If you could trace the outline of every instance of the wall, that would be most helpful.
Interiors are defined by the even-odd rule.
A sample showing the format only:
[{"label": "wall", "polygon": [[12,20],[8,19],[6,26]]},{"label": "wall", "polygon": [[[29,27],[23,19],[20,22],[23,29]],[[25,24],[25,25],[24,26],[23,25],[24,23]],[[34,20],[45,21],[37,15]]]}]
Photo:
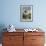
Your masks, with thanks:
[{"label": "wall", "polygon": [[[0,26],[1,24],[0,28],[2,26],[3,27],[8,26],[6,25],[12,24],[17,28],[28,28],[31,27],[29,28],[35,27],[39,27],[43,29],[45,32],[46,30],[46,7],[45,3],[46,5],[46,0],[0,0]],[[31,22],[21,22],[20,19],[20,5],[33,5],[33,21]]]},{"label": "wall", "polygon": [[[42,28],[46,32],[46,0],[0,0],[0,31],[1,31],[0,34],[1,34],[2,30],[4,27],[7,27],[9,24],[13,24],[15,26],[15,28],[22,28],[23,29],[23,28],[34,28],[34,27],[39,27]],[[33,5],[33,21],[32,22],[22,22],[20,21],[20,5]],[[0,38],[1,39],[1,37]],[[0,35],[1,36],[1,35]]]}]

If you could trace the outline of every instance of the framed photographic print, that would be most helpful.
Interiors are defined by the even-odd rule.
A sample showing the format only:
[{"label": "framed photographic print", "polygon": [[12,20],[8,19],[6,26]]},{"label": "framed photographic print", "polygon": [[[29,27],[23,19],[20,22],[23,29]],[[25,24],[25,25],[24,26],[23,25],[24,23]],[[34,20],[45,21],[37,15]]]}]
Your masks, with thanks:
[{"label": "framed photographic print", "polygon": [[30,5],[20,5],[20,20],[24,22],[31,22],[32,20],[32,19],[33,13],[32,15],[33,8],[32,7],[34,6]]}]

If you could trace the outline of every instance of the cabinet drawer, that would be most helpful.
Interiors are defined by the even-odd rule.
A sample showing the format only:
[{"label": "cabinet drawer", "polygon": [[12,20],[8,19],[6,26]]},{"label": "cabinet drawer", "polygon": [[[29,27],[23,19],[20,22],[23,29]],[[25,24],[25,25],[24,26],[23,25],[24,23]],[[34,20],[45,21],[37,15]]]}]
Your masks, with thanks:
[{"label": "cabinet drawer", "polygon": [[44,44],[33,44],[30,46],[44,46]]},{"label": "cabinet drawer", "polygon": [[3,39],[3,43],[12,43],[16,41],[19,41],[19,43],[22,39],[23,41],[23,36],[5,36]]},{"label": "cabinet drawer", "polygon": [[3,35],[6,36],[23,36],[23,32],[4,32]]},{"label": "cabinet drawer", "polygon": [[44,44],[44,36],[32,36],[32,44]]},{"label": "cabinet drawer", "polygon": [[22,38],[23,40],[23,36],[4,36],[3,39],[3,41],[7,41],[16,40],[19,38],[21,39]]},{"label": "cabinet drawer", "polygon": [[24,36],[44,36],[46,34],[43,32],[26,32],[25,31]]},{"label": "cabinet drawer", "polygon": [[4,44],[3,42],[2,46],[16,46],[12,44]]}]

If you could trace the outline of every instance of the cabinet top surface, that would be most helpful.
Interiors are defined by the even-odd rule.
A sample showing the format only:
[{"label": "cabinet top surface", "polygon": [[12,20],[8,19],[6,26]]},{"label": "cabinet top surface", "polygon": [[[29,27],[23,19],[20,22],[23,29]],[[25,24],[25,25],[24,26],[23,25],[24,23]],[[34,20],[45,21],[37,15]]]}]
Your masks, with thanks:
[{"label": "cabinet top surface", "polygon": [[7,32],[8,33],[16,33],[17,32],[20,33],[18,32],[23,33],[21,32],[29,33],[27,32],[31,33],[45,33],[42,31],[32,31],[34,32],[30,31],[26,32],[24,29],[16,29],[16,32]]}]

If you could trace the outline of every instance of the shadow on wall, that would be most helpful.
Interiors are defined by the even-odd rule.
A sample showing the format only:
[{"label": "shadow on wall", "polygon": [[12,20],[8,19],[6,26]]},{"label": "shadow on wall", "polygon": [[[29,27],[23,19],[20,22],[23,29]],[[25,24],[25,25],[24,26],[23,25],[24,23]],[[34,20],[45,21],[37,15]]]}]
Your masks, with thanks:
[{"label": "shadow on wall", "polygon": [[0,24],[0,43],[2,43],[2,40],[3,32],[7,31],[3,29],[6,28],[4,24]]}]

